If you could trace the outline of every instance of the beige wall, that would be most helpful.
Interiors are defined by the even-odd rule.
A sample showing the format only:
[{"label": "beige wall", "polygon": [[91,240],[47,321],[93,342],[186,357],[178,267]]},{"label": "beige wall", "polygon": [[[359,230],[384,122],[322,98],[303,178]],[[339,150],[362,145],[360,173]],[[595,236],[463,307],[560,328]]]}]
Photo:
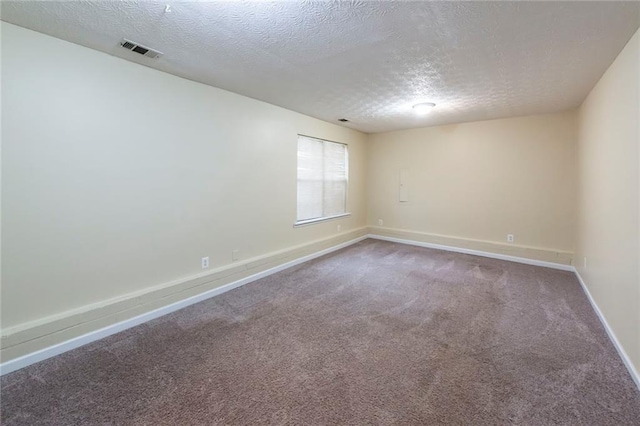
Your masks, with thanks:
[{"label": "beige wall", "polygon": [[[634,37],[577,112],[515,118],[367,135],[234,94],[172,76],[2,22],[2,280],[1,284],[3,360],[27,353],[170,303],[367,232],[366,223],[372,232],[570,264],[576,242],[577,267],[612,328],[635,364],[640,366],[640,236],[638,200],[640,196],[639,103],[639,34]],[[296,136],[298,132],[350,144],[349,218],[294,229],[295,214]],[[400,169],[409,169],[409,203],[398,202]],[[211,257],[211,275],[202,275],[200,257]],[[231,263],[231,250],[240,249],[240,262]],[[515,234],[515,244],[506,244],[506,233]]]},{"label": "beige wall", "polygon": [[[566,258],[573,250],[573,233],[575,172],[576,112],[523,117],[399,131],[370,136],[368,156],[368,224],[376,226],[381,218],[384,222],[384,227],[426,234],[435,238],[443,237],[454,245],[466,245],[470,241],[484,246],[478,248],[491,251],[512,249],[509,253],[529,257],[537,250],[548,253],[542,260],[551,260],[560,253]],[[400,169],[409,169],[409,203],[398,202]],[[507,234],[515,234],[515,244],[506,244]]]},{"label": "beige wall", "polygon": [[[238,249],[242,261],[336,235],[339,224],[344,235],[365,225],[365,134],[215,88],[192,82],[35,32],[2,23],[2,229],[2,333],[55,319],[148,289],[203,272],[200,266],[200,257],[209,256],[212,270],[231,264],[231,250]],[[296,147],[298,133],[346,143],[350,149],[349,218],[293,229],[296,213]]]},{"label": "beige wall", "polygon": [[639,220],[640,108],[640,32],[637,32],[585,100],[579,111],[578,180],[578,205],[576,265],[592,296],[636,368],[640,367],[640,234]]}]

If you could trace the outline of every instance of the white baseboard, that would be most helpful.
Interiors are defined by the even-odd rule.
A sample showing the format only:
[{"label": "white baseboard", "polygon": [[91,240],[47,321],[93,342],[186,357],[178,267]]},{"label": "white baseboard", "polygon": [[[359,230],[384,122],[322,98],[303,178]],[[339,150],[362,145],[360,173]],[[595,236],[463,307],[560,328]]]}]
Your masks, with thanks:
[{"label": "white baseboard", "polygon": [[354,239],[296,259],[233,282],[151,311],[68,340],[25,355],[0,364],[0,375],[6,374],[90,343],[141,324],[221,294],[233,289],[305,262],[349,246],[364,240],[368,237],[365,235]]},{"label": "white baseboard", "polygon": [[568,271],[575,271],[574,266],[556,263],[501,254],[494,253],[470,249],[456,247],[424,242],[413,240],[391,237],[374,234],[368,234],[369,238],[405,244],[454,252],[479,256],[509,261],[526,264]]},{"label": "white baseboard", "polygon": [[126,320],[43,349],[11,360],[0,364],[0,375],[6,374],[90,343],[119,332],[221,294],[233,289],[313,259],[349,246],[368,238],[468,254],[574,272],[582,288],[638,389],[640,389],[640,376],[591,295],[581,276],[573,266],[467,249],[422,242],[372,234],[368,234],[277,266],[203,293]]},{"label": "white baseboard", "polygon": [[577,270],[574,270],[580,284],[590,303],[607,333],[609,337],[637,387],[640,391],[640,376],[638,372],[617,338],[615,334],[609,325],[606,319],[593,298],[581,276]]},{"label": "white baseboard", "polygon": [[368,238],[418,246],[468,254],[497,259],[551,268],[574,272],[583,290],[595,312],[633,380],[640,391],[640,376],[634,366],[627,354],[618,340],[592,296],[582,278],[574,266],[517,257],[474,250],[410,240],[391,237],[369,234]]}]

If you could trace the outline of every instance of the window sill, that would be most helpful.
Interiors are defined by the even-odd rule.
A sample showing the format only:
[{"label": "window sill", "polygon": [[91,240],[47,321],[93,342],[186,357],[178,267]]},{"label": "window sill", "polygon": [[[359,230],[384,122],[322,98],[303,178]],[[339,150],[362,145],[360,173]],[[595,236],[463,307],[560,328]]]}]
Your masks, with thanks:
[{"label": "window sill", "polygon": [[309,219],[295,222],[293,226],[295,228],[309,225],[322,222],[329,221],[350,216],[352,214],[350,213],[343,213],[345,214],[341,214],[332,216],[317,218]]}]

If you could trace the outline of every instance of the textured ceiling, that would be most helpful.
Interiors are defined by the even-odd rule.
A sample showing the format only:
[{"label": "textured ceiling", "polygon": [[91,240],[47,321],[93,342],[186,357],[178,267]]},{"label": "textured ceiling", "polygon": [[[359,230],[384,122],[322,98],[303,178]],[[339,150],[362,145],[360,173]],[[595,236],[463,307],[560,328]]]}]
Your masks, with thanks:
[{"label": "textured ceiling", "polygon": [[[352,121],[343,125],[370,133],[407,128],[557,111],[577,107],[640,25],[640,2],[331,2],[289,1],[161,2],[77,1],[60,2],[2,1],[3,20],[180,76],[215,86],[332,122],[344,117]],[[150,59],[117,47],[123,37],[165,52],[161,59]],[[416,117],[410,106],[422,101],[438,104],[428,116]],[[165,3],[173,10],[165,14]]]}]

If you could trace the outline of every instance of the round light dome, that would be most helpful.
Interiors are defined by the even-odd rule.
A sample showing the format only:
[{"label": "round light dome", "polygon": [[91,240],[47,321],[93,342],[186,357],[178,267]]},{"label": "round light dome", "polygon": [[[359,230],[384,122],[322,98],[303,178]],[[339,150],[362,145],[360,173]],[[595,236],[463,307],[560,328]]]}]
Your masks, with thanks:
[{"label": "round light dome", "polygon": [[435,103],[427,102],[425,103],[421,103],[414,105],[413,104],[413,108],[416,113],[416,114],[423,115],[428,113],[429,112],[435,107]]}]

